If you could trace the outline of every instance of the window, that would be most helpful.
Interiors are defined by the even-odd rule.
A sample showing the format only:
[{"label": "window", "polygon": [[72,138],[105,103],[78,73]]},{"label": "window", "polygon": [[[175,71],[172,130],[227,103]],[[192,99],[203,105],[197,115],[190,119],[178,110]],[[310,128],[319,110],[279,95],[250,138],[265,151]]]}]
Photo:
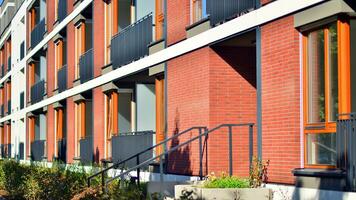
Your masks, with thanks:
[{"label": "window", "polygon": [[164,20],[164,0],[156,0],[156,14],[155,19],[156,23],[155,30],[156,34],[156,38],[155,38],[157,41],[163,38]]},{"label": "window", "polygon": [[191,23],[195,23],[201,20],[206,17],[206,0],[191,0]]},{"label": "window", "polygon": [[349,47],[343,45],[342,40],[348,40],[347,34],[343,31],[348,24],[338,20],[338,21],[306,33],[303,40],[304,52],[304,117],[305,151],[305,163],[306,167],[311,167],[332,168],[336,166],[337,159],[336,154],[336,123],[339,113],[345,113],[349,112],[349,95],[341,95],[347,87],[343,88],[342,85],[348,82],[348,74],[343,70],[351,67],[345,60],[344,54],[348,54],[344,50]]},{"label": "window", "polygon": [[86,46],[85,43],[86,40],[85,39],[86,34],[85,33],[85,23],[83,22],[81,22],[76,26],[75,31],[75,78],[78,79],[79,77],[79,61],[80,57],[85,51]]},{"label": "window", "polygon": [[86,133],[85,118],[86,117],[85,112],[86,103],[84,101],[76,104],[75,103],[75,107],[76,127],[75,127],[77,138],[76,136],[77,142],[77,147],[76,156],[80,156],[80,140],[85,138]]},{"label": "window", "polygon": [[59,1],[58,0],[54,0],[54,7],[55,17],[55,21],[59,20],[58,19],[58,8],[59,4],[58,6]]},{"label": "window", "polygon": [[107,137],[106,144],[106,153],[107,158],[110,158],[112,156],[111,149],[111,137],[118,133],[118,94],[117,92],[113,92],[106,95],[106,139]]},{"label": "window", "polygon": [[63,65],[63,49],[64,49],[63,47],[64,43],[62,39],[59,39],[59,40],[55,42],[55,77],[54,75],[55,79],[55,83],[57,86],[58,88],[57,82],[58,84],[57,78],[58,80],[58,71]]},{"label": "window", "polygon": [[106,42],[105,60],[106,64],[109,64],[111,61],[110,53],[111,42],[112,36],[113,36],[117,33],[118,27],[118,1],[116,0],[111,0],[113,1],[109,1],[105,6],[105,25],[106,37],[105,44]]}]

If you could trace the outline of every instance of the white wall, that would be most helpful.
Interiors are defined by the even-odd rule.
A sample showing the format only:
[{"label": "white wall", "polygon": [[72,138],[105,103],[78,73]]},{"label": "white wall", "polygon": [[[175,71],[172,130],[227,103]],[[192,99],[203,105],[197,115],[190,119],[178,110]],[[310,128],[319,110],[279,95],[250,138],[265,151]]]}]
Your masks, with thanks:
[{"label": "white wall", "polygon": [[[26,16],[25,18],[26,10],[26,1],[19,9],[17,13],[14,17],[11,22],[10,29],[11,41],[12,45],[11,60],[12,65],[11,82],[11,105],[13,112],[20,111],[20,92],[25,91],[26,85],[26,77],[24,73],[20,71],[16,71],[13,69],[19,67],[24,68],[24,62],[20,62],[20,47],[22,42],[25,41],[25,56],[26,54]],[[13,118],[11,125],[11,143],[13,144],[12,151],[12,157],[19,153],[19,143],[22,142],[25,144],[24,148],[26,151],[26,120],[22,120],[19,118]],[[26,155],[26,152],[23,154]]]},{"label": "white wall", "polygon": [[151,84],[137,84],[136,87],[136,92],[137,114],[137,131],[145,131],[150,130],[155,131],[156,120],[155,109],[156,111],[155,98],[155,85]]}]

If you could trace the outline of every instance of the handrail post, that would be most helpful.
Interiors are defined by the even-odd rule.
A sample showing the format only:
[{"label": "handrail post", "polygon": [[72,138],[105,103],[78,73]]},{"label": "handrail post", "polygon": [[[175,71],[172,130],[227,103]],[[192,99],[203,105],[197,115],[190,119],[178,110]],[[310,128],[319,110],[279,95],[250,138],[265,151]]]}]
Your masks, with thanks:
[{"label": "handrail post", "polygon": [[228,136],[229,142],[228,140],[229,144],[229,174],[231,177],[233,173],[233,169],[232,162],[233,164],[232,158],[233,160],[232,151],[232,126],[229,125],[228,127],[229,131],[229,138]]},{"label": "handrail post", "polygon": [[102,172],[101,176],[101,180],[102,184],[101,182],[102,186],[102,190],[104,194],[105,192],[105,179],[104,175],[105,177],[104,172]]},{"label": "handrail post", "polygon": [[249,125],[249,167],[251,170],[253,155],[253,125]]},{"label": "handrail post", "polygon": [[[137,184],[139,188],[140,186],[140,168],[137,168]],[[139,155],[137,155],[136,160],[136,164],[139,165],[140,163],[139,159]]]},{"label": "handrail post", "polygon": [[202,135],[201,136],[202,132],[201,128],[199,128],[199,137],[200,135],[199,140],[199,176],[201,181],[203,177],[203,171],[202,156],[203,158],[202,153],[202,137],[201,139]]},{"label": "handrail post", "polygon": [[161,153],[160,160],[160,192],[162,196],[163,194],[163,183],[164,179],[163,174],[163,162],[162,161],[163,157]]}]

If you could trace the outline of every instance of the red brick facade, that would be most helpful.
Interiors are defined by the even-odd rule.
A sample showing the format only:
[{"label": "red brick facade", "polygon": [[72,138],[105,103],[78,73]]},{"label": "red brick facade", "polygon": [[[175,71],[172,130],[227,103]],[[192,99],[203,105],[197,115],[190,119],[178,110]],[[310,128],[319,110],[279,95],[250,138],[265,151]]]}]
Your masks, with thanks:
[{"label": "red brick facade", "polygon": [[263,159],[270,159],[269,177],[271,182],[284,182],[293,183],[293,177],[291,173],[291,169],[300,167],[300,136],[301,132],[300,115],[300,66],[299,43],[299,34],[293,26],[293,16],[290,16],[268,24],[262,27],[262,55],[261,59],[262,65],[262,124],[263,146]]}]

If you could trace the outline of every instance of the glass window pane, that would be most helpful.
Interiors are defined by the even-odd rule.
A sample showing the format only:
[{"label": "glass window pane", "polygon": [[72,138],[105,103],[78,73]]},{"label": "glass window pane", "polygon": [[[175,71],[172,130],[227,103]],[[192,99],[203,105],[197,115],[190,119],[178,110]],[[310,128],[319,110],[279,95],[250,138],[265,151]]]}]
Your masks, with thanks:
[{"label": "glass window pane", "polygon": [[309,34],[308,39],[308,99],[308,122],[310,123],[325,122],[325,94],[324,61],[324,30],[319,30],[313,32]]},{"label": "glass window pane", "polygon": [[337,27],[336,23],[335,23],[330,26],[329,31],[329,85],[330,83],[329,92],[329,121],[336,121],[337,117],[338,109],[338,53],[337,32]]},{"label": "glass window pane", "polygon": [[334,133],[324,133],[322,134],[307,134],[307,164],[313,165],[317,164],[326,165],[336,165],[336,134]]}]

